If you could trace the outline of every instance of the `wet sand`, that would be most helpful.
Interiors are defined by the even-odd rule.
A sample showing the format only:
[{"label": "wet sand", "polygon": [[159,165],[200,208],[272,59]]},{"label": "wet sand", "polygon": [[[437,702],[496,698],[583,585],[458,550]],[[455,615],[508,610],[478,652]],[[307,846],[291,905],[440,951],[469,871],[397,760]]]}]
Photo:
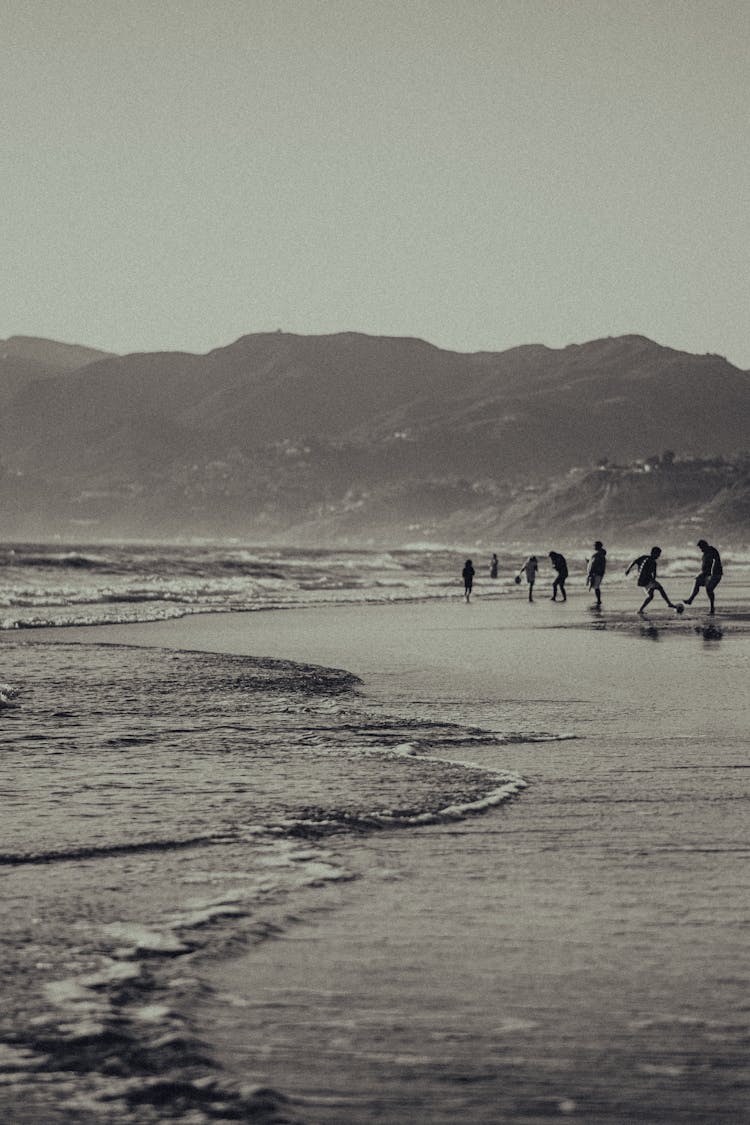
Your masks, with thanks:
[{"label": "wet sand", "polygon": [[571,741],[512,745],[454,751],[457,758],[523,774],[531,787],[507,806],[459,824],[386,832],[341,843],[349,866],[361,878],[325,891],[318,911],[236,959],[203,963],[200,974],[212,987],[191,1014],[229,1075],[271,1085],[291,1095],[295,1114],[312,1123],[545,1121],[558,1117],[585,1122],[735,1122],[743,1119],[750,1095],[747,930],[750,883],[746,829],[749,645],[745,592],[725,588],[723,609],[713,622],[692,608],[682,619],[657,606],[645,622],[634,615],[636,591],[606,594],[603,615],[592,614],[583,595],[562,606],[513,600],[426,604],[206,616],[128,629],[65,630],[67,637],[281,657],[343,668],[363,678],[366,695],[404,713],[427,704],[440,716],[502,732],[570,733]]}]

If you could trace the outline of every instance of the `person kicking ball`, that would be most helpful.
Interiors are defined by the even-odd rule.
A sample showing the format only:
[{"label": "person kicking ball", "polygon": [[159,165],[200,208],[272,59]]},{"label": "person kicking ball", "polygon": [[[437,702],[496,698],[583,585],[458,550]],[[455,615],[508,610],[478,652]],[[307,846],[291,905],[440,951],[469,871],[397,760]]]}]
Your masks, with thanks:
[{"label": "person kicking ball", "polygon": [[657,568],[658,560],[662,552],[660,547],[654,545],[648,555],[639,556],[629,566],[625,572],[627,576],[633,568],[638,567],[638,586],[646,589],[647,596],[637,612],[641,615],[653,599],[655,593],[658,592],[669,607],[673,609],[679,614],[684,611],[684,604],[672,602],[661,584],[657,579]]},{"label": "person kicking ball", "polygon": [[685,599],[685,605],[691,605],[702,586],[704,588],[709,599],[710,606],[709,615],[715,614],[715,604],[714,591],[723,577],[723,569],[721,559],[718,550],[703,539],[696,542],[702,553],[701,570],[695,580],[693,589],[689,597]]}]

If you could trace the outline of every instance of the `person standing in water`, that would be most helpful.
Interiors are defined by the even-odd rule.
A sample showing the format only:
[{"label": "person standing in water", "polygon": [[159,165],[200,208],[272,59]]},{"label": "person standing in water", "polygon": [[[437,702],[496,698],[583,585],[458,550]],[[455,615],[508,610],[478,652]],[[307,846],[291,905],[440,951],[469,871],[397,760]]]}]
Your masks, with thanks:
[{"label": "person standing in water", "polygon": [[497,579],[498,575],[499,560],[497,554],[493,553],[490,564],[490,579]]},{"label": "person standing in water", "polygon": [[601,607],[601,586],[606,568],[606,551],[601,541],[597,540],[594,544],[594,553],[589,561],[587,577],[587,583],[594,592],[596,600],[597,609]]},{"label": "person standing in water", "polygon": [[551,600],[556,601],[558,591],[560,592],[562,601],[567,601],[565,586],[565,582],[568,576],[568,567],[565,557],[561,554],[554,551],[549,551],[549,557],[556,572],[556,577],[553,583]]},{"label": "person standing in water", "polygon": [[521,568],[516,581],[520,581],[520,574],[525,574],[528,585],[528,600],[533,603],[533,589],[538,569],[538,562],[536,556],[531,555],[526,561]]},{"label": "person standing in water", "polygon": [[696,544],[702,551],[702,557],[701,570],[695,580],[694,586],[690,595],[685,601],[685,605],[690,605],[698,593],[701,587],[705,587],[710,604],[709,614],[713,615],[715,611],[715,603],[714,592],[723,575],[723,569],[719,551],[702,538]]},{"label": "person standing in water", "polygon": [[470,601],[470,598],[473,587],[473,582],[475,571],[471,559],[467,559],[463,568],[462,573],[464,584],[464,592],[467,603]]},{"label": "person standing in water", "polygon": [[626,569],[625,574],[628,575],[633,568],[638,567],[638,576],[637,583],[639,587],[647,589],[647,596],[637,612],[642,615],[647,605],[652,601],[655,592],[658,592],[669,607],[675,609],[678,613],[682,611],[684,607],[674,603],[670,600],[664,588],[657,579],[657,563],[662,551],[660,547],[654,545],[648,555],[639,556]]}]

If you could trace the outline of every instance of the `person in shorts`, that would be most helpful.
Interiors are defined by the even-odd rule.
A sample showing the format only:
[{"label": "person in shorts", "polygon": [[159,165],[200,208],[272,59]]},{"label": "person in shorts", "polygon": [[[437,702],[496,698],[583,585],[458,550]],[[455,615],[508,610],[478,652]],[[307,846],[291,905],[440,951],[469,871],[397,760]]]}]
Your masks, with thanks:
[{"label": "person in shorts", "polygon": [[685,599],[685,604],[690,605],[702,587],[706,590],[710,605],[709,614],[713,615],[715,611],[715,603],[714,592],[723,576],[723,569],[720,555],[717,549],[702,538],[696,543],[702,552],[701,572],[696,577],[693,589],[689,597]]},{"label": "person in shorts", "polygon": [[662,585],[657,579],[657,568],[658,560],[661,555],[661,547],[653,546],[649,554],[640,556],[633,561],[626,570],[624,574],[628,575],[633,568],[638,567],[638,586],[646,590],[647,596],[637,612],[641,615],[652,600],[657,591],[669,607],[681,612],[681,607],[671,601]]},{"label": "person in shorts", "polygon": [[606,550],[601,541],[597,540],[594,544],[594,553],[589,561],[587,576],[587,583],[593,591],[595,595],[597,608],[601,608],[601,586],[606,569]]}]

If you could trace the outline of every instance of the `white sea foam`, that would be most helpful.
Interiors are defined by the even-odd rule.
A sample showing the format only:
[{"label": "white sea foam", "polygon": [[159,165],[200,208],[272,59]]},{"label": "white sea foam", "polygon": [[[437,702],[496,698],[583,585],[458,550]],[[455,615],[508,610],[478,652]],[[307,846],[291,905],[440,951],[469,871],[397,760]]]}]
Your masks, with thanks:
[{"label": "white sea foam", "polygon": [[132,922],[113,922],[104,926],[102,932],[108,937],[113,938],[131,948],[135,953],[142,952],[170,955],[177,955],[188,951],[190,947],[176,936],[173,932],[161,930],[155,930],[145,925]]},{"label": "white sea foam", "polygon": [[[10,629],[157,621],[199,612],[229,612],[339,604],[384,604],[459,597],[461,553],[452,548],[418,546],[393,552],[240,548],[194,545],[169,548],[126,546],[63,551],[41,547],[0,550],[0,629]],[[699,551],[689,547],[671,548],[665,545],[659,573],[667,580],[689,581],[699,567]],[[477,593],[483,598],[502,598],[512,595],[511,578],[519,561],[510,546],[500,558],[500,578],[491,583],[478,572]],[[613,587],[629,584],[621,570],[649,545],[613,553],[606,581]],[[750,553],[737,550],[723,551],[726,574],[750,578]],[[578,562],[571,560],[573,584]],[[586,567],[581,557],[579,569],[582,577]]]},{"label": "white sea foam", "polygon": [[320,604],[404,601],[453,595],[455,560],[425,552],[363,552],[236,549],[217,547],[156,548],[115,546],[94,551],[63,551],[43,548],[0,550],[0,605],[4,610],[0,624],[3,629],[159,620],[202,611],[243,611],[273,608],[294,608]]},{"label": "white sea foam", "polygon": [[18,689],[12,685],[7,683],[0,683],[0,708],[11,708],[19,705],[18,694]]}]

